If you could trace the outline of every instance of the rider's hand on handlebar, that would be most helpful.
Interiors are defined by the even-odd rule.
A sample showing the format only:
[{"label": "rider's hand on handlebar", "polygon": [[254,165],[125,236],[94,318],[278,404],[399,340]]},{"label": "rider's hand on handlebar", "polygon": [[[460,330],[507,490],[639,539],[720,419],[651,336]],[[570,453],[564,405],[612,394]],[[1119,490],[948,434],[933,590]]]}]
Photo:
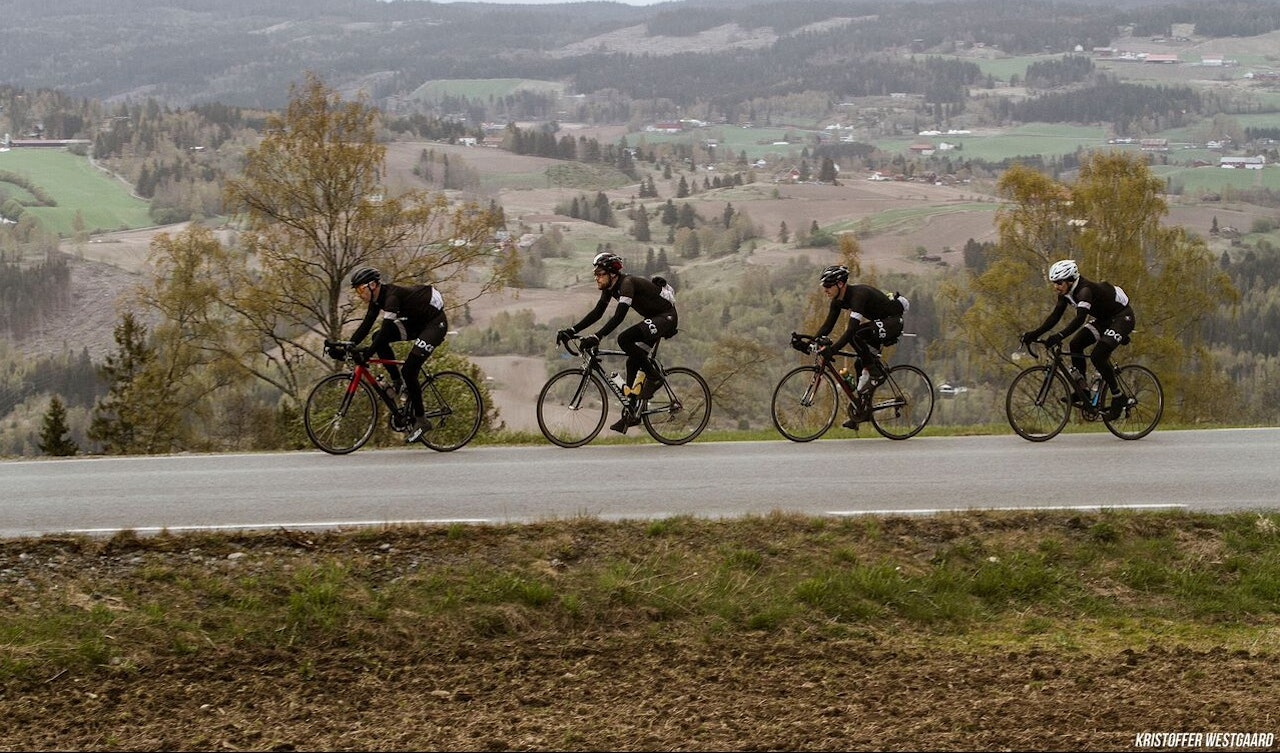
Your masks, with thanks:
[{"label": "rider's hand on handlebar", "polygon": [[557,345],[562,346],[568,343],[573,337],[576,334],[574,328],[565,328],[558,331],[556,337],[556,341]]},{"label": "rider's hand on handlebar", "polygon": [[593,350],[597,348],[599,344],[599,336],[592,334],[583,336],[580,339],[580,347],[584,350]]},{"label": "rider's hand on handlebar", "polygon": [[1045,345],[1050,348],[1054,348],[1061,344],[1063,338],[1060,333],[1054,333],[1045,339]]},{"label": "rider's hand on handlebar", "polygon": [[1036,335],[1032,332],[1028,331],[1023,333],[1020,337],[1019,340],[1023,347],[1027,347],[1036,341]]},{"label": "rider's hand on handlebar", "polygon": [[346,360],[348,353],[347,347],[344,343],[336,342],[326,342],[325,352],[328,356],[336,361],[342,361]]}]

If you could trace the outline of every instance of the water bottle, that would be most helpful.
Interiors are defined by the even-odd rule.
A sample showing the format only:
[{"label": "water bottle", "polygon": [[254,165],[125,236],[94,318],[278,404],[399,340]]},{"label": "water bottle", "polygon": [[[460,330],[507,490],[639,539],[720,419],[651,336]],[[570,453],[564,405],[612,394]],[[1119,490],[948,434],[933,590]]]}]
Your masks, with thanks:
[{"label": "water bottle", "polygon": [[617,389],[621,391],[627,386],[624,378],[617,372],[613,372],[610,376],[610,379]]},{"label": "water bottle", "polygon": [[1091,393],[1090,400],[1091,405],[1096,409],[1099,405],[1102,393],[1102,384],[1103,380],[1101,378],[1097,378],[1094,382]]}]

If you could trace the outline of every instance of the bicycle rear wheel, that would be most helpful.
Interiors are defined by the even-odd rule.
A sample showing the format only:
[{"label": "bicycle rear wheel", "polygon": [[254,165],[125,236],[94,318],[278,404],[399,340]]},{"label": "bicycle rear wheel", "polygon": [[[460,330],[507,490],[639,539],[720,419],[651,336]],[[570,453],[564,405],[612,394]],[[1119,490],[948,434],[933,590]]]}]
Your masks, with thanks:
[{"label": "bicycle rear wheel", "polygon": [[1154,430],[1162,417],[1163,409],[1163,394],[1161,385],[1155,374],[1145,367],[1137,365],[1127,365],[1116,369],[1118,381],[1124,395],[1132,401],[1115,420],[1104,417],[1104,423],[1110,432],[1119,438],[1127,440],[1135,440],[1143,438]]},{"label": "bicycle rear wheel", "polygon": [[421,376],[423,393],[424,417],[432,426],[423,433],[420,441],[428,447],[439,452],[448,452],[458,449],[467,444],[476,436],[480,427],[484,410],[480,392],[471,379],[461,373],[448,371],[430,375],[424,372]]},{"label": "bicycle rear wheel", "polygon": [[681,445],[693,440],[703,431],[709,422],[711,405],[711,393],[708,385],[701,375],[691,369],[681,367],[667,370],[664,377],[664,383],[642,408],[642,420],[649,434],[659,442],[669,445]]},{"label": "bicycle rear wheel", "polygon": [[337,373],[324,378],[314,386],[307,399],[304,411],[304,423],[308,436],[316,447],[330,454],[347,454],[360,448],[369,440],[375,429],[377,417],[377,399],[368,384],[357,384],[353,393],[348,394],[354,375],[350,373]]},{"label": "bicycle rear wheel", "polygon": [[1072,389],[1062,375],[1054,371],[1052,366],[1033,366],[1019,373],[1011,384],[1006,397],[1006,412],[1009,423],[1018,435],[1030,441],[1037,442],[1047,441],[1062,431],[1070,418]]},{"label": "bicycle rear wheel", "polygon": [[797,442],[807,442],[819,438],[831,428],[835,421],[840,402],[836,386],[828,374],[815,365],[796,367],[781,379],[774,391],[771,406],[771,415],[775,428],[787,439]]},{"label": "bicycle rear wheel", "polygon": [[889,369],[889,378],[874,389],[870,397],[870,418],[876,430],[885,437],[896,440],[905,440],[918,434],[930,420],[934,406],[934,390],[930,379],[921,369],[910,365],[898,365]]},{"label": "bicycle rear wheel", "polygon": [[595,375],[579,367],[559,372],[549,379],[540,392],[537,403],[537,418],[539,427],[545,437],[554,444],[568,448],[580,447],[594,439],[604,427],[608,410],[605,387]]}]

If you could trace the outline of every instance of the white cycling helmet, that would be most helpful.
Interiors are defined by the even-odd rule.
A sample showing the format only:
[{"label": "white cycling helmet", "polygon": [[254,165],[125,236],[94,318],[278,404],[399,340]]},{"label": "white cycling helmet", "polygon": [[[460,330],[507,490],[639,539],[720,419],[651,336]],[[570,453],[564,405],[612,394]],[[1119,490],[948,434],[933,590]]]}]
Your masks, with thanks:
[{"label": "white cycling helmet", "polygon": [[1049,269],[1048,274],[1048,280],[1052,283],[1074,281],[1079,278],[1079,272],[1077,264],[1074,260],[1068,259],[1055,262]]}]

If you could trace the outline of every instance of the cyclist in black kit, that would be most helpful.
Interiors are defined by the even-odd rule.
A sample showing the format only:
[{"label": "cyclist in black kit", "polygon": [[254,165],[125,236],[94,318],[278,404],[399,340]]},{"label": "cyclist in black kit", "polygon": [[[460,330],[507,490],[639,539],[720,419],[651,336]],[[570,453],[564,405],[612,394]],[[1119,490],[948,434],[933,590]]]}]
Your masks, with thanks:
[{"label": "cyclist in black kit", "polygon": [[1063,328],[1046,339],[1048,345],[1055,346],[1079,330],[1069,343],[1078,399],[1084,399],[1088,390],[1084,375],[1086,366],[1084,350],[1093,344],[1089,358],[1109,388],[1111,397],[1107,418],[1113,420],[1119,417],[1127,402],[1120,390],[1110,356],[1117,347],[1128,342],[1135,325],[1135,316],[1127,294],[1119,287],[1107,282],[1094,282],[1080,275],[1077,263],[1072,259],[1056,261],[1049,269],[1048,279],[1058,296],[1054,309],[1040,326],[1023,334],[1020,339],[1024,345],[1034,341],[1057,324],[1069,305],[1076,307],[1075,317]]},{"label": "cyclist in black kit", "polygon": [[[615,254],[605,252],[597,255],[593,261],[595,281],[601,293],[597,305],[576,324],[557,332],[557,343],[561,344],[602,317],[611,299],[616,299],[618,304],[611,318],[594,334],[582,336],[580,343],[583,348],[593,348],[621,324],[629,310],[633,309],[645,319],[619,333],[617,340],[620,347],[627,355],[625,394],[648,401],[662,384],[662,378],[648,357],[650,351],[663,338],[670,338],[676,334],[678,322],[673,289],[661,279],[622,274],[623,260]],[[610,429],[624,434],[628,427],[638,425],[640,420],[625,413]]]},{"label": "cyclist in black kit", "polygon": [[[895,344],[903,331],[903,315],[909,306],[909,300],[895,293],[892,297],[876,287],[859,283],[849,284],[849,270],[844,265],[828,266],[821,274],[820,279],[825,295],[831,300],[828,315],[816,336],[820,341],[832,332],[843,309],[849,311],[850,320],[843,334],[836,342],[825,345],[820,352],[825,358],[833,358],[836,352],[851,344],[858,356],[855,366],[859,376],[857,389],[860,393],[882,382],[885,377],[883,373],[871,373],[872,366],[879,372],[877,355],[883,346]],[[843,424],[845,428],[856,429],[860,415],[854,415]]]},{"label": "cyclist in black kit", "polygon": [[366,315],[352,337],[353,344],[358,345],[369,333],[380,314],[383,323],[372,339],[370,345],[360,350],[364,359],[376,354],[380,359],[395,359],[392,342],[412,340],[413,346],[404,361],[407,380],[397,365],[385,365],[396,391],[406,393],[412,420],[406,434],[406,443],[416,442],[430,426],[425,422],[419,371],[434,350],[442,344],[447,333],[448,325],[440,292],[431,285],[406,286],[382,283],[380,271],[371,267],[363,267],[352,273],[351,286],[368,305]]}]

